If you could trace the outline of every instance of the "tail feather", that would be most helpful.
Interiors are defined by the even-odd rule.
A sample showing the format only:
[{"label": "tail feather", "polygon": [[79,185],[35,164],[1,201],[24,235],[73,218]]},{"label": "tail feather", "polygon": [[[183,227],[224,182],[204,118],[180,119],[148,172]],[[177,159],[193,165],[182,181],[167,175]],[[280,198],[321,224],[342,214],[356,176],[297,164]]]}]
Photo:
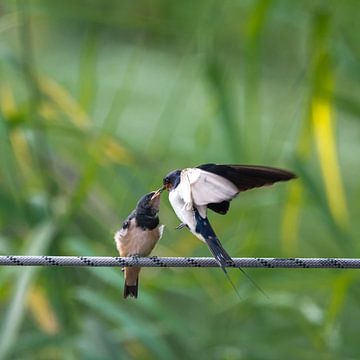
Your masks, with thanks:
[{"label": "tail feather", "polygon": [[138,296],[138,278],[135,285],[127,285],[125,281],[124,286],[124,295],[123,293],[124,299],[125,299],[130,296],[130,297],[137,298]]},{"label": "tail feather", "polygon": [[224,271],[226,274],[226,266],[234,264],[233,260],[223,247],[220,242],[210,224],[207,218],[202,218],[197,209],[195,209],[195,213],[196,227],[195,231],[202,236],[208,246],[209,249],[215,258],[219,265]]},{"label": "tail feather", "polygon": [[[213,255],[234,289],[238,296],[240,297],[238,292],[235,286],[228,275],[226,270],[226,266],[236,266],[233,260],[223,247],[220,242],[210,224],[207,218],[202,218],[197,209],[195,209],[196,229],[194,230],[203,237],[207,244],[209,249]],[[269,298],[265,292],[250,276],[244,269],[240,268],[239,269],[247,278],[252,284],[256,288],[267,298]]]},{"label": "tail feather", "polygon": [[209,249],[218,263],[221,268],[226,272],[226,267],[235,263],[226,251],[222,246],[218,239],[219,238],[213,238],[209,239],[204,237],[208,246]]}]

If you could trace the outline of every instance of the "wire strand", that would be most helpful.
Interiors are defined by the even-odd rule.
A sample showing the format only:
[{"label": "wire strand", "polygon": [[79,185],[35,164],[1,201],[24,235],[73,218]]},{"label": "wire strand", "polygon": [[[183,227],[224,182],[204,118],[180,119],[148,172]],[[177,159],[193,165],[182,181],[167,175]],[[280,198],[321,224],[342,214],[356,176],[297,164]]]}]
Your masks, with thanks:
[{"label": "wire strand", "polygon": [[[130,267],[134,266],[147,267],[207,267],[219,267],[215,259],[210,257],[159,257],[155,256],[147,257],[108,257],[86,256],[29,256],[8,255],[4,256],[0,256],[0,266],[61,266],[78,267],[82,266],[97,267]],[[246,268],[326,268],[349,269],[360,269],[360,259],[354,258],[233,258],[234,263],[227,267]]]}]

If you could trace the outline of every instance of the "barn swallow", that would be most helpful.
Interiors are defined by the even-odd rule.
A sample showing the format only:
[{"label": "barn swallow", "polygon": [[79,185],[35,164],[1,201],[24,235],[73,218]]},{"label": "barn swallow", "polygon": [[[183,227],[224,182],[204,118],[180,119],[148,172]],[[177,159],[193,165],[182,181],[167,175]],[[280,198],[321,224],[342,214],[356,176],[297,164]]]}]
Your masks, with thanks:
[{"label": "barn swallow", "polygon": [[[115,233],[114,237],[118,251],[121,257],[132,256],[148,256],[162,236],[164,226],[160,224],[158,215],[160,204],[160,192],[152,192],[143,196],[138,202],[136,207],[123,223],[121,229]],[[138,278],[141,267],[124,267],[124,298],[131,297],[137,298],[138,292]]]},{"label": "barn swallow", "polygon": [[231,200],[236,197],[239,193],[254,188],[269,185],[281,181],[286,181],[295,178],[295,174],[285,170],[269,167],[261,166],[239,165],[222,165],[209,163],[201,165],[194,168],[179,169],[170,172],[163,180],[163,187],[157,191],[169,190],[169,200],[177,216],[182,221],[178,228],[186,226],[197,238],[206,243],[222,270],[227,274],[225,267],[229,265],[234,265],[233,260],[223,247],[210,224],[207,215],[207,209],[223,215],[227,213],[229,209]]}]

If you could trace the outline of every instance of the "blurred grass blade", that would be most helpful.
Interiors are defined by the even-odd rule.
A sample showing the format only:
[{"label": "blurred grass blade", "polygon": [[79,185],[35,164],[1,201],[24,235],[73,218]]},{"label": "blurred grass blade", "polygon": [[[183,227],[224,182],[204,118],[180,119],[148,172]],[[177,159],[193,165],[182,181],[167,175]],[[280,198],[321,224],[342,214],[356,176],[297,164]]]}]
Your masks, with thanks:
[{"label": "blurred grass blade", "polygon": [[[42,90],[53,102],[58,108],[68,116],[69,120],[73,122],[74,125],[84,130],[89,130],[91,125],[90,118],[87,113],[80,105],[68,92],[52,79],[45,77],[41,77],[40,86]],[[89,147],[89,152],[93,155],[93,159],[103,163],[104,161],[109,160],[113,162],[122,164],[132,162],[133,160],[131,155],[127,149],[109,135],[104,134],[96,139],[91,138],[88,145]]]},{"label": "blurred grass blade", "polygon": [[114,96],[107,114],[104,120],[103,124],[103,128],[109,131],[113,131],[119,128],[120,119],[127,105],[131,99],[131,94],[132,94],[136,77],[140,63],[143,57],[142,48],[139,46],[134,49],[133,53],[130,57],[125,67],[124,74],[122,81],[119,80],[120,84]]},{"label": "blurred grass blade", "polygon": [[323,11],[315,14],[311,37],[311,61],[313,84],[312,93],[310,99],[310,108],[311,126],[316,145],[328,206],[336,224],[341,227],[346,228],[349,222],[347,206],[341,177],[341,173],[337,156],[337,152],[334,132],[333,128],[334,124],[332,97],[334,90],[334,69],[333,69],[331,52],[329,48],[329,39],[331,35],[331,18],[330,13]]},{"label": "blurred grass blade", "polygon": [[245,59],[243,75],[244,83],[244,112],[243,110],[244,123],[242,129],[242,143],[249,161],[256,161],[262,153],[262,141],[258,140],[264,138],[262,122],[262,110],[263,102],[260,96],[260,91],[261,81],[260,77],[262,64],[261,51],[264,37],[263,34],[272,4],[272,0],[257,0],[252,6],[248,17],[245,23]]},{"label": "blurred grass blade", "polygon": [[[15,211],[20,212],[16,215],[25,215],[25,205],[23,199],[24,188],[22,185],[18,174],[18,170],[16,164],[16,157],[11,139],[11,133],[10,124],[6,115],[11,115],[0,104],[0,171],[3,185],[7,185],[3,188],[12,197],[8,199],[15,205]],[[8,212],[12,210],[8,209],[5,211]]]},{"label": "blurred grass blade", "polygon": [[33,286],[29,291],[28,298],[28,305],[31,312],[34,318],[42,331],[50,335],[54,335],[58,333],[60,329],[59,323],[50,303],[43,289],[37,286]]},{"label": "blurred grass blade", "polygon": [[258,0],[256,4],[253,8],[252,12],[247,21],[246,26],[246,34],[248,41],[253,42],[260,36],[263,29],[272,1],[273,0]]},{"label": "blurred grass blade", "polygon": [[327,200],[322,190],[319,186],[314,179],[314,177],[306,168],[304,161],[299,158],[294,158],[294,167],[295,171],[301,179],[304,185],[304,188],[314,202],[318,205],[320,209],[320,213],[327,224],[333,238],[335,239],[338,246],[337,253],[351,254],[352,250],[352,245],[348,235],[341,226],[336,223],[334,218],[328,205]]},{"label": "blurred grass blade", "polygon": [[[304,189],[304,185],[300,176],[298,180],[290,183],[287,192],[287,199],[285,203],[283,213],[281,225],[281,229],[282,249],[286,255],[292,256],[297,250],[298,235],[300,227],[300,218],[302,211],[302,206],[304,202],[303,196],[305,192]],[[308,113],[304,118],[296,146],[296,158],[300,161],[306,161],[310,155],[311,147],[311,138]]]},{"label": "blurred grass blade", "polygon": [[326,311],[325,321],[325,325],[326,331],[333,327],[336,320],[339,316],[341,312],[344,308],[347,297],[348,292],[351,285],[354,279],[355,273],[342,273],[337,276],[333,281],[333,285],[332,294],[330,302]]},{"label": "blurred grass blade", "polygon": [[15,28],[19,26],[19,20],[17,15],[16,12],[9,13],[7,14],[4,12],[2,12],[0,19],[0,34],[5,33],[13,28]]},{"label": "blurred grass blade", "polygon": [[91,28],[93,29],[88,30],[83,48],[81,54],[80,58],[79,75],[79,102],[81,106],[87,113],[91,113],[94,104],[96,93],[97,86],[96,73],[97,56],[98,48],[98,34],[96,28]]},{"label": "blurred grass blade", "polygon": [[323,98],[315,97],[312,101],[312,122],[317,149],[328,201],[331,212],[336,222],[341,226],[346,227],[348,223],[348,214],[344,191],[341,178],[337,156],[332,123],[332,111],[330,101]]},{"label": "blurred grass blade", "polygon": [[[34,279],[39,268],[35,267],[30,267],[26,269],[20,267],[18,268],[19,276],[14,285],[14,292],[11,299],[10,304],[5,316],[2,326],[0,340],[0,359],[2,360],[6,358],[9,352],[16,341],[17,334],[24,316],[28,289]],[[29,244],[29,249],[24,253],[27,255],[40,255],[44,254],[56,231],[56,227],[52,221],[48,221],[37,227],[29,236],[26,240],[25,243]]]},{"label": "blurred grass blade", "polygon": [[44,76],[39,79],[39,85],[42,91],[63,113],[67,115],[69,119],[77,126],[84,129],[89,127],[90,121],[88,114],[86,112],[70,94],[60,85],[54,80]]},{"label": "blurred grass blade", "polygon": [[220,125],[223,131],[225,142],[228,146],[228,150],[229,154],[234,161],[238,160],[242,156],[240,146],[241,141],[238,137],[239,132],[232,102],[231,96],[232,92],[230,89],[230,79],[226,74],[223,67],[215,55],[211,55],[207,61],[206,67],[208,80],[213,90],[214,96],[216,100],[220,115],[221,122]]},{"label": "blurred grass blade", "polygon": [[[104,134],[91,144],[91,152],[98,158],[98,162],[102,163],[106,160],[110,161],[117,164],[129,164],[133,163],[134,159],[130,152],[122,145],[111,137]],[[99,149],[101,149],[101,154],[99,157]]]},{"label": "blurred grass blade", "polygon": [[13,93],[9,85],[3,80],[2,79],[2,83],[0,85],[0,108],[5,117],[10,120],[10,119],[14,118],[18,111]]},{"label": "blurred grass blade", "polygon": [[295,181],[289,185],[288,196],[287,200],[285,204],[281,228],[282,249],[284,254],[289,256],[293,256],[293,254],[297,253],[298,243],[298,234],[300,225],[300,221],[301,209],[303,202],[304,191],[303,186],[299,181]]},{"label": "blurred grass blade", "polygon": [[336,106],[353,117],[355,119],[358,121],[360,120],[360,104],[354,100],[347,97],[339,94],[335,94],[334,97],[334,101]]},{"label": "blurred grass blade", "polygon": [[93,309],[101,314],[110,321],[118,326],[123,328],[129,339],[140,341],[150,349],[157,358],[166,360],[174,358],[173,352],[165,340],[158,336],[159,328],[153,324],[142,319],[134,314],[128,313],[119,303],[115,303],[102,295],[102,294],[83,288],[78,290],[77,295],[78,299]]},{"label": "blurred grass blade", "polygon": [[16,160],[16,164],[22,175],[23,175],[24,183],[36,183],[39,181],[37,173],[34,170],[33,164],[34,164],[32,155],[31,150],[24,131],[20,128],[16,128],[11,132],[10,137],[11,144]]}]

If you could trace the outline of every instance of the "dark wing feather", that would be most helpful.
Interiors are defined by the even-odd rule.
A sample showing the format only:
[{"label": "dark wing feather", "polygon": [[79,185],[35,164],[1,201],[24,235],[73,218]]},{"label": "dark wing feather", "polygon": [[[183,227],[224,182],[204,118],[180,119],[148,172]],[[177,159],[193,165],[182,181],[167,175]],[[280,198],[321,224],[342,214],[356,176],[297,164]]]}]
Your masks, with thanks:
[{"label": "dark wing feather", "polygon": [[[221,165],[210,163],[198,166],[199,169],[213,173],[223,177],[230,181],[238,187],[239,191],[245,191],[254,188],[273,184],[280,181],[286,181],[297,177],[291,172],[281,169],[263,166],[239,165]],[[208,208],[220,214],[226,214],[230,206],[230,201],[224,201],[220,203],[212,203],[207,205]]]},{"label": "dark wing feather", "polygon": [[128,229],[130,225],[130,221],[134,218],[135,218],[136,214],[136,212],[134,209],[124,221],[122,225],[122,229]]},{"label": "dark wing feather", "polygon": [[222,201],[224,202],[216,203],[211,203],[206,206],[213,211],[218,213],[224,215],[226,214],[230,206],[230,201]]},{"label": "dark wing feather", "polygon": [[254,188],[273,184],[280,181],[286,181],[297,177],[294,173],[281,169],[263,166],[239,165],[228,165],[208,164],[204,164],[197,167],[202,170],[207,171],[223,177],[230,181],[238,187],[239,191],[245,191]]}]

